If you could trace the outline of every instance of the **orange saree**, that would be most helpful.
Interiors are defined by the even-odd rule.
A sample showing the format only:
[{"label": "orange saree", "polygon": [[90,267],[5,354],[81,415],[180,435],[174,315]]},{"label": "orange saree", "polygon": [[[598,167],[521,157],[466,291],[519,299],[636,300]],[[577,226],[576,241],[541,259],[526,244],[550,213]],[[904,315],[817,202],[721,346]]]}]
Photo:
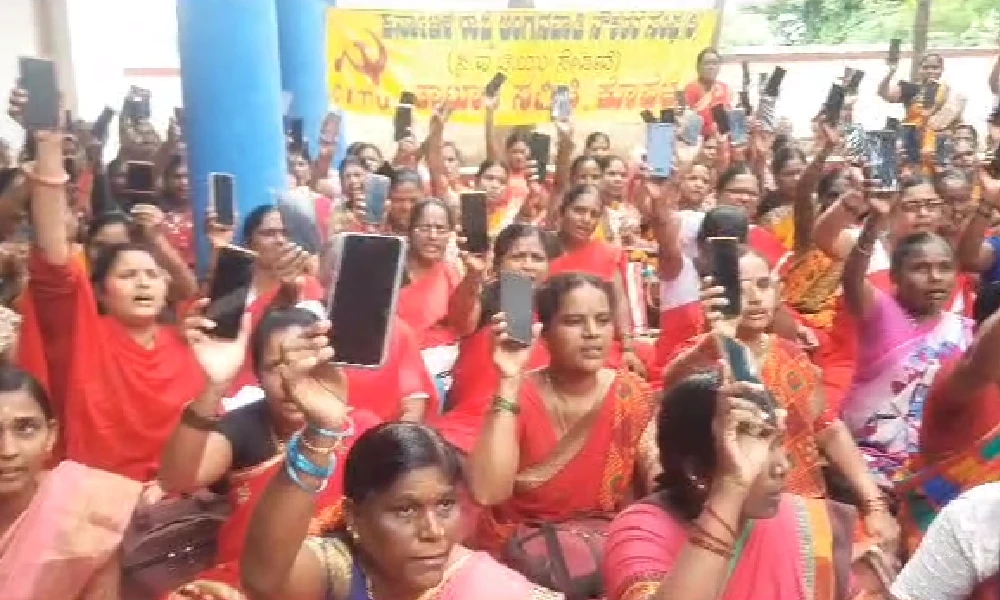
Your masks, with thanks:
[{"label": "orange saree", "polygon": [[521,387],[518,426],[521,464],[515,480],[513,496],[503,504],[482,511],[474,539],[476,546],[497,554],[520,524],[531,521],[559,522],[582,514],[613,514],[631,499],[640,450],[640,440],[655,411],[655,404],[648,386],[635,375],[619,371],[600,407],[576,423],[562,438],[558,438],[536,378],[527,378]]}]

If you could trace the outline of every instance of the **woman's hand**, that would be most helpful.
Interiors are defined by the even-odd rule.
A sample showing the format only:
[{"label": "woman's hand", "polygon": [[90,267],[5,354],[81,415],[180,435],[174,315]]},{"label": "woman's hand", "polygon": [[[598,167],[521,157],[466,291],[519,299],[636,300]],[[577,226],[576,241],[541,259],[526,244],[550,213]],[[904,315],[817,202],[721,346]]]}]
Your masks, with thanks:
[{"label": "woman's hand", "polygon": [[622,358],[622,363],[628,371],[644,379],[648,378],[648,372],[645,364],[636,353],[633,348],[623,349]]},{"label": "woman's hand", "polygon": [[196,358],[210,383],[217,386],[226,386],[234,380],[245,362],[251,329],[251,316],[244,313],[236,340],[221,339],[210,335],[217,323],[205,316],[205,311],[210,301],[207,297],[195,301],[184,321],[183,326],[184,335]]},{"label": "woman's hand", "polygon": [[218,222],[215,211],[209,208],[206,225],[206,234],[213,248],[217,250],[225,246],[232,244],[234,237],[234,230],[233,226],[222,224]]},{"label": "woman's hand", "polygon": [[460,258],[464,267],[465,277],[476,277],[478,281],[482,281],[485,277],[488,269],[487,255],[465,251],[461,251]]},{"label": "woman's hand", "polygon": [[181,587],[171,593],[167,600],[246,600],[246,598],[242,593],[228,585],[218,582],[202,580],[197,580]]},{"label": "woman's hand", "polygon": [[449,102],[442,102],[436,105],[430,119],[429,126],[431,133],[443,133],[444,129],[452,114],[453,110]]},{"label": "woman's hand", "polygon": [[22,124],[22,120],[24,109],[28,102],[28,93],[23,89],[15,87],[10,93],[8,101],[8,114],[17,124]]},{"label": "woman's hand", "polygon": [[726,291],[724,287],[715,285],[714,279],[710,276],[706,276],[702,280],[700,292],[700,302],[706,322],[712,332],[729,337],[735,337],[736,329],[739,319],[728,317],[724,312],[729,305],[728,300],[725,296]]},{"label": "woman's hand", "polygon": [[1000,179],[992,177],[986,168],[982,168],[979,173],[979,179],[982,191],[982,201],[987,205],[995,208],[1000,206]]},{"label": "woman's hand", "polygon": [[880,508],[870,512],[863,517],[863,522],[865,530],[882,549],[891,555],[895,555],[899,547],[901,530],[899,524],[886,508]]},{"label": "woman's hand", "polygon": [[322,321],[286,336],[281,343],[281,358],[277,368],[286,396],[301,410],[309,424],[326,429],[342,430],[348,414],[348,383],[343,371],[332,363],[334,352],[328,336],[331,326],[328,321]]},{"label": "woman's hand", "polygon": [[755,402],[750,399],[767,393],[763,386],[746,382],[737,382],[723,385],[720,389],[712,428],[717,457],[716,480],[726,480],[744,489],[748,490],[758,476],[768,468],[773,443],[784,427],[784,411],[776,411],[776,421],[769,420],[767,413]]},{"label": "woman's hand", "polygon": [[139,229],[142,236],[145,240],[153,240],[163,231],[164,219],[164,212],[158,207],[151,204],[137,204],[132,207],[130,213]]},{"label": "woman's hand", "polygon": [[493,350],[492,354],[494,364],[497,368],[502,378],[514,378],[519,376],[524,372],[530,357],[532,348],[541,330],[541,324],[532,325],[532,344],[527,345],[515,340],[509,335],[506,317],[503,313],[498,313],[492,318]]}]

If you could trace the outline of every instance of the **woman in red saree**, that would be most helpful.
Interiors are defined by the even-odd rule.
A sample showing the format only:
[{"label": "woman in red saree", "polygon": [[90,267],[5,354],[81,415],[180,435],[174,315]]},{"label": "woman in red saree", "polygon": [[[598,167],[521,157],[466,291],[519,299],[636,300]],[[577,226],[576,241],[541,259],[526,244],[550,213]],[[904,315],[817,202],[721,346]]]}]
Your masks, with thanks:
[{"label": "woman in red saree", "polygon": [[687,600],[835,600],[864,598],[867,592],[885,593],[892,574],[880,579],[871,565],[885,566],[880,549],[852,544],[853,509],[845,506],[783,493],[789,464],[784,452],[782,416],[764,387],[744,382],[722,386],[715,374],[700,374],[687,377],[666,392],[657,419],[657,441],[662,471],[654,494],[622,511],[612,522],[607,542],[603,569],[609,600],[652,600],[656,598],[683,598]]},{"label": "woman in red saree", "polygon": [[35,322],[26,325],[25,331],[37,331],[47,349],[44,365],[24,365],[31,371],[45,372],[46,367],[65,375],[64,398],[57,416],[65,421],[67,458],[144,482],[155,476],[160,450],[181,415],[183,404],[198,393],[204,383],[191,351],[174,328],[159,325],[158,319],[166,304],[167,278],[151,252],[141,245],[120,245],[109,249],[93,267],[93,287],[81,262],[72,260],[64,222],[66,203],[60,133],[46,131],[38,134],[38,160],[29,178],[33,181],[32,218],[36,233],[36,246],[29,262],[33,311],[27,312]]},{"label": "woman in red saree", "polygon": [[731,92],[727,84],[717,80],[721,65],[721,56],[715,48],[705,48],[697,55],[696,62],[698,73],[698,79],[688,84],[684,91],[686,104],[699,114],[703,118],[705,138],[715,135],[717,128],[712,113],[712,107],[717,106],[724,106],[728,110],[733,102]]},{"label": "woman in red saree", "polygon": [[125,531],[140,497],[142,486],[138,482],[70,461],[64,461],[48,472],[44,469],[51,459],[58,431],[55,415],[43,389],[35,379],[25,372],[11,366],[0,366],[0,431],[5,431],[0,467],[0,590],[4,600],[105,600],[118,598],[120,576],[119,549]]},{"label": "woman in red saree", "polygon": [[[249,337],[249,331],[245,331],[234,341],[211,338],[203,332],[211,329],[211,324],[196,309],[186,321],[186,335],[209,384],[185,409],[184,415],[164,449],[159,478],[166,492],[185,493],[211,486],[221,486],[229,496],[232,512],[220,532],[216,566],[197,579],[239,588],[238,564],[251,515],[265,487],[280,467],[288,439],[305,425],[302,414],[288,398],[277,371],[282,341],[316,324],[319,318],[307,309],[299,307],[269,310]],[[230,410],[219,419],[224,391],[239,370],[249,350],[265,398]],[[338,520],[343,498],[341,480],[337,477],[316,499],[315,522],[332,522]],[[379,420],[368,411],[355,410],[352,415],[358,435]],[[353,442],[353,436],[336,453],[342,459]]]},{"label": "woman in red saree", "polygon": [[537,327],[550,349],[549,366],[531,372],[526,369],[532,349],[510,340],[502,314],[494,318],[494,362],[501,376],[480,437],[469,458],[469,483],[473,499],[485,506],[474,537],[475,546],[499,554],[520,524],[540,521],[553,523],[596,513],[612,515],[632,498],[635,491],[648,488],[658,471],[648,469],[656,461],[651,423],[654,406],[651,390],[635,374],[604,368],[613,337],[613,294],[607,282],[590,275],[574,273],[553,277],[537,292],[537,308],[541,325]]}]

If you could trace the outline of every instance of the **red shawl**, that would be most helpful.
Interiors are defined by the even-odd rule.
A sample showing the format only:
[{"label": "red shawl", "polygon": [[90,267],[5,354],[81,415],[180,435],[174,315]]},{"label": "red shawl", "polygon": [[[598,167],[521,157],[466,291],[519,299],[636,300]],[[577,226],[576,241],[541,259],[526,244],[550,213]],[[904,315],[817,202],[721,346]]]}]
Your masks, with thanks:
[{"label": "red shawl", "polygon": [[38,357],[22,353],[23,364],[28,371],[65,374],[62,391],[50,378],[50,385],[63,402],[56,402],[65,433],[67,457],[81,463],[142,481],[156,477],[161,449],[178,422],[183,406],[204,389],[204,376],[192,353],[176,330],[166,327],[159,328],[152,350],[138,345],[124,327],[113,318],[100,316],[83,264],[72,260],[66,265],[51,265],[35,252],[28,263],[33,286],[25,301],[34,305],[25,315],[33,321],[25,330],[29,336],[37,333],[41,338],[29,342],[29,347],[45,344],[47,364],[37,364]]},{"label": "red shawl", "polygon": [[454,266],[443,260],[437,263],[432,270],[419,279],[411,282],[400,290],[397,307],[397,313],[401,320],[409,325],[417,339],[420,348],[428,348],[453,344],[456,340],[456,335],[444,322],[448,315],[450,299],[462,280],[462,276]]}]

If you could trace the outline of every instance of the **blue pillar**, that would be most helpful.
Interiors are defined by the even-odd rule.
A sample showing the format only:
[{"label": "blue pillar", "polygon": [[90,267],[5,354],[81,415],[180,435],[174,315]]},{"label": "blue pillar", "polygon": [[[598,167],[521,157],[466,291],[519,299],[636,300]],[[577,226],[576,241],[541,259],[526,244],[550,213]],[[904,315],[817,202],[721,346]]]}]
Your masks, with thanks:
[{"label": "blue pillar", "polygon": [[323,119],[328,111],[329,97],[327,82],[327,8],[336,3],[325,0],[277,0],[277,7],[282,86],[284,90],[292,93],[293,97],[289,114],[293,117],[302,118],[304,134],[314,158],[318,145],[319,133]]},{"label": "blue pillar", "polygon": [[282,122],[282,105],[277,18],[275,0],[177,0],[178,46],[180,58],[190,178],[201,271],[207,266],[208,246],[204,233],[204,216],[208,198],[207,176],[211,172],[229,172],[235,175],[238,214],[242,219],[258,206],[272,202],[273,193],[286,187],[285,143]]}]

